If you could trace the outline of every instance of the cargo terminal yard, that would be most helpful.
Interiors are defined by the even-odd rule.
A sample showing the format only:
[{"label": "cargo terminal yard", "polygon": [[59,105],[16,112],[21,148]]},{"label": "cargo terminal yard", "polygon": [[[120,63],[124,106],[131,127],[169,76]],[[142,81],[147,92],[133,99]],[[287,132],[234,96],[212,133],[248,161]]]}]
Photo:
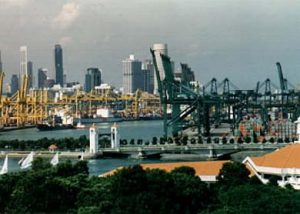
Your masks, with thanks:
[{"label": "cargo terminal yard", "polygon": [[[75,118],[75,121],[86,118],[104,117],[98,114],[99,109],[106,109],[110,112],[105,117],[119,118],[120,120],[163,119],[164,123],[163,127],[165,137],[179,137],[184,135],[208,138],[218,134],[220,138],[232,136],[238,140],[262,142],[266,140],[288,142],[296,137],[295,122],[300,113],[299,102],[300,92],[295,89],[284,76],[282,68],[278,61],[273,71],[278,73],[279,81],[259,80],[253,90],[240,89],[227,78],[220,82],[215,77],[207,83],[202,85],[194,79],[192,69],[186,64],[181,64],[181,78],[175,77],[172,68],[172,64],[169,57],[151,50],[158,86],[158,96],[138,90],[133,94],[124,94],[116,93],[110,89],[93,90],[87,93],[80,89],[69,91],[42,89],[28,89],[28,76],[23,75],[20,89],[12,96],[4,96],[2,92],[5,75],[2,71],[0,75],[0,125],[5,131],[35,126],[54,116],[60,115]],[[227,129],[221,132],[217,131],[225,124]],[[279,86],[273,82],[279,82]]]}]

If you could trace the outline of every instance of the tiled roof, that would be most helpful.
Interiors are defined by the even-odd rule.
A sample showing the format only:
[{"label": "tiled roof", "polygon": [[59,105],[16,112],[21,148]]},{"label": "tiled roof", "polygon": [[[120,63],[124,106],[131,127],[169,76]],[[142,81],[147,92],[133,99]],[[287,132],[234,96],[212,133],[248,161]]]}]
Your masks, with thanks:
[{"label": "tiled roof", "polygon": [[251,157],[251,159],[255,164],[255,165],[264,167],[283,168],[300,168],[300,146],[299,142],[294,144],[287,145],[287,146],[273,152],[260,157]]},{"label": "tiled roof", "polygon": [[[178,167],[185,166],[191,167],[195,169],[197,177],[198,176],[217,176],[224,163],[228,162],[230,161],[204,161],[200,162],[187,162],[167,163],[161,163],[141,164],[141,165],[143,169],[161,169],[166,171],[169,172]],[[108,172],[101,175],[99,176],[103,177],[111,175],[115,173],[117,169]],[[118,169],[122,168],[123,167],[119,167]]]}]

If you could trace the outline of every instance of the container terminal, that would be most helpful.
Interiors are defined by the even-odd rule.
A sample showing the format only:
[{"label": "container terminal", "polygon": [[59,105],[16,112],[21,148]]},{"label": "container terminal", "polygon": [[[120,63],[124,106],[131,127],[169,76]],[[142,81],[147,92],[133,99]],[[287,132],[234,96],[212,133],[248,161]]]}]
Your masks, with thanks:
[{"label": "container terminal", "polygon": [[53,118],[59,116],[63,121],[72,118],[71,123],[118,122],[124,120],[139,120],[164,119],[163,128],[165,137],[174,137],[186,135],[193,135],[206,138],[210,137],[217,133],[222,137],[234,136],[237,140],[248,139],[261,142],[265,140],[290,141],[296,137],[295,123],[300,114],[299,101],[300,92],[284,77],[281,65],[278,61],[273,72],[277,70],[279,81],[279,88],[269,79],[258,81],[253,90],[240,89],[227,78],[220,82],[215,77],[207,83],[202,85],[194,79],[192,69],[186,64],[181,63],[181,79],[176,78],[172,70],[172,63],[170,57],[151,49],[151,53],[158,85],[158,96],[138,90],[134,94],[126,95],[115,93],[112,89],[94,90],[88,93],[78,89],[72,92],[53,91],[45,89],[28,89],[28,76],[23,75],[20,89],[11,97],[3,95],[3,88],[4,72],[0,72],[0,128],[6,131],[35,126]]}]

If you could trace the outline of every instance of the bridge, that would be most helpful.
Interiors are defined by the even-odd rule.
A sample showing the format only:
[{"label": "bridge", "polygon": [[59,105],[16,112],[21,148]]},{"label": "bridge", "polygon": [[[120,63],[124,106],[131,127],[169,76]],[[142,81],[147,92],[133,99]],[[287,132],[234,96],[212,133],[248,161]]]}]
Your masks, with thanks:
[{"label": "bridge", "polygon": [[199,158],[203,157],[221,159],[229,159],[231,154],[237,153],[243,151],[273,151],[289,144],[287,143],[266,143],[262,144],[262,143],[226,144],[216,144],[214,143],[210,144],[206,144],[194,145],[167,145],[134,145],[122,146],[117,150],[109,148],[102,148],[101,152],[103,156],[112,157],[119,157],[123,156],[125,157],[148,158],[159,158],[163,154],[188,154],[199,155]]}]

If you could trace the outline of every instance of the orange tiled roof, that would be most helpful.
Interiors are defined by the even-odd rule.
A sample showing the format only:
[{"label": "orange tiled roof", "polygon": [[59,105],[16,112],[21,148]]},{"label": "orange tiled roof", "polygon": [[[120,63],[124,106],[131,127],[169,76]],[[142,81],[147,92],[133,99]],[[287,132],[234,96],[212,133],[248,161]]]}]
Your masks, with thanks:
[{"label": "orange tiled roof", "polygon": [[58,148],[55,144],[51,144],[48,148],[48,149],[53,150],[59,149]]},{"label": "orange tiled roof", "polygon": [[158,168],[166,171],[169,172],[178,167],[185,166],[191,167],[195,169],[197,177],[198,176],[214,176],[218,175],[220,170],[222,167],[224,163],[228,162],[230,161],[203,161],[201,162],[187,162],[167,163],[159,163],[145,164],[141,164],[141,166],[145,169],[154,169]]},{"label": "orange tiled roof", "polygon": [[284,147],[279,150],[273,152],[260,157],[251,157],[251,160],[258,166],[268,167],[281,168],[300,168],[300,144],[296,143],[297,144],[291,144]]},{"label": "orange tiled roof", "polygon": [[[169,172],[178,167],[185,166],[191,167],[195,169],[197,177],[198,176],[217,176],[224,163],[228,162],[230,161],[203,161],[201,162],[187,162],[167,163],[161,163],[141,164],[141,165],[143,169],[160,169]],[[114,174],[117,170],[123,168],[121,167],[118,168],[108,172],[101,175],[103,177],[108,176]]]}]

